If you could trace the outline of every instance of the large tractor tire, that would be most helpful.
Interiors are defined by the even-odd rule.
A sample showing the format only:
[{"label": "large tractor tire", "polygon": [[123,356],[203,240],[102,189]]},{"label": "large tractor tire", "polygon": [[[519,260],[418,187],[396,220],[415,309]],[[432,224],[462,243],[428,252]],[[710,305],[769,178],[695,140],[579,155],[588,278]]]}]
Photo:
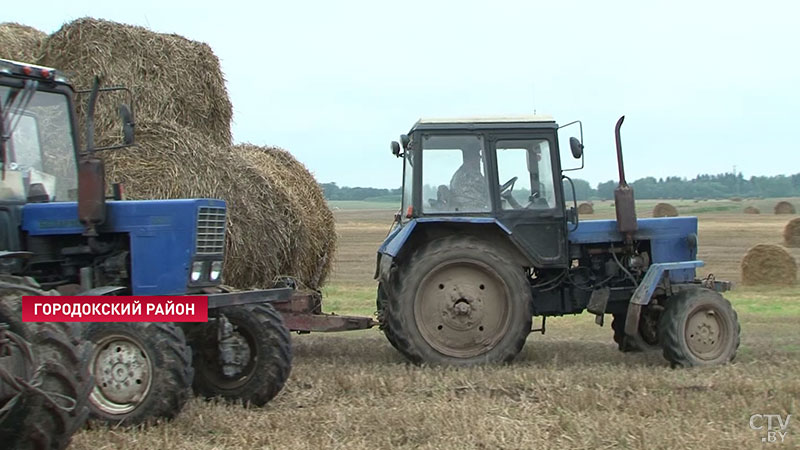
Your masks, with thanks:
[{"label": "large tractor tire", "polygon": [[[88,369],[88,360],[91,353],[91,344],[81,339],[80,325],[68,323],[23,323],[21,319],[21,296],[26,295],[42,296],[51,294],[39,290],[37,285],[30,279],[3,276],[0,280],[0,323],[8,327],[0,346],[0,371],[5,376],[0,376],[0,390],[4,397],[0,404],[0,442],[4,448],[24,450],[55,450],[67,448],[74,432],[83,426],[89,414],[88,397],[94,383]],[[10,379],[22,379],[24,383],[14,382],[15,387],[8,383]]]},{"label": "large tractor tire", "polygon": [[659,337],[665,358],[674,366],[691,367],[724,364],[733,360],[740,343],[740,327],[737,315],[729,301],[716,292],[705,288],[691,288],[682,291],[670,298],[659,322]]},{"label": "large tractor tire", "polygon": [[276,310],[270,304],[250,304],[223,308],[219,310],[221,320],[226,320],[230,327],[224,338],[223,347],[229,349],[222,354],[218,331],[219,323],[204,324],[198,333],[191,334],[198,339],[192,339],[195,372],[194,387],[195,392],[207,398],[219,397],[256,406],[263,406],[277,395],[283,387],[290,373],[292,356],[289,332]]},{"label": "large tractor tire", "polygon": [[378,320],[380,327],[390,344],[396,349],[398,349],[398,345],[390,324],[388,320],[386,320],[386,311],[388,307],[388,295],[384,287],[379,282],[377,290],[376,304],[378,316]]},{"label": "large tractor tire", "polygon": [[93,419],[111,424],[127,426],[164,419],[172,419],[180,412],[190,395],[193,370],[191,363],[191,352],[187,344],[182,330],[172,323],[90,323],[84,335],[95,344],[89,367],[97,383],[90,396],[91,415]]},{"label": "large tractor tire", "polygon": [[511,262],[513,258],[502,249],[474,237],[456,235],[435,240],[417,250],[399,267],[398,292],[389,298],[385,317],[400,352],[415,363],[441,364],[462,366],[476,364],[509,362],[520,352],[531,329],[531,290],[524,269]]}]

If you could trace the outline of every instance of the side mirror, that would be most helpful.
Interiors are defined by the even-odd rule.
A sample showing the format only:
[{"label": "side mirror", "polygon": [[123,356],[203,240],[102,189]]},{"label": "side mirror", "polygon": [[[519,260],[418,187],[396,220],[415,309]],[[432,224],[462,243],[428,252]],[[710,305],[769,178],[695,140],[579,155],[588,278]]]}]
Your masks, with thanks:
[{"label": "side mirror", "polygon": [[401,152],[401,148],[399,143],[396,141],[392,141],[391,144],[391,149],[392,153],[395,157],[399,157]]},{"label": "side mirror", "polygon": [[119,114],[122,119],[123,123],[123,141],[124,145],[128,146],[134,144],[134,128],[135,126],[130,108],[125,104],[121,104],[119,107]]},{"label": "side mirror", "polygon": [[574,137],[570,137],[570,147],[572,155],[576,159],[580,159],[583,154],[583,144],[578,139]]}]

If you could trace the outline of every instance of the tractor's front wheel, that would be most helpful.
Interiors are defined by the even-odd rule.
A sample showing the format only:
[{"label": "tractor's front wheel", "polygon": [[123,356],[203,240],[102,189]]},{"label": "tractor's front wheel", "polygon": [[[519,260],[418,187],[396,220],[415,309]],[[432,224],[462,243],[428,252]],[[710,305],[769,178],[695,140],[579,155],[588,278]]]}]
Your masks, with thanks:
[{"label": "tractor's front wheel", "polygon": [[290,373],[292,356],[289,332],[276,310],[270,304],[253,304],[221,308],[218,320],[195,330],[192,340],[195,371],[194,390],[199,394],[208,398],[219,396],[229,400],[238,400],[256,406],[263,406],[278,394],[283,387]]},{"label": "tractor's front wheel", "polygon": [[415,363],[462,365],[509,362],[520,352],[531,329],[531,290],[524,269],[510,262],[514,259],[499,247],[470,236],[450,236],[433,241],[418,250],[400,266],[397,293],[388,298],[385,316],[397,347],[407,357]]},{"label": "tractor's front wheel", "polygon": [[740,343],[740,327],[737,315],[729,301],[716,292],[705,288],[691,288],[682,291],[670,298],[659,322],[659,338],[665,358],[674,366],[692,367],[724,364],[733,360]]},{"label": "tractor's front wheel", "polygon": [[193,373],[191,362],[191,353],[181,329],[171,323],[91,323],[86,329],[86,337],[95,344],[90,363],[90,369],[95,378],[95,387],[90,396],[92,418],[112,424],[133,425],[160,419],[171,419],[179,413],[188,399]]}]

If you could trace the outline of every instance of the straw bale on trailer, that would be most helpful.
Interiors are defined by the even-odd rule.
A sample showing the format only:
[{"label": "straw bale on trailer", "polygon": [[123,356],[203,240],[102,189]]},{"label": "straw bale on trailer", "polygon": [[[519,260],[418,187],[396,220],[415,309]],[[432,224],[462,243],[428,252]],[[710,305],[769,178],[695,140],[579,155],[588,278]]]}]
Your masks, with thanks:
[{"label": "straw bale on trailer", "polygon": [[[95,75],[99,75],[104,86],[120,85],[131,89],[135,96],[134,108],[137,121],[163,121],[177,124],[198,135],[204,136],[210,145],[229,145],[231,141],[230,123],[232,116],[232,106],[228,97],[219,61],[209,46],[177,35],[156,33],[145,28],[90,18],[82,18],[66,24],[49,38],[44,46],[41,64],[59,69],[67,73],[78,90],[90,88]],[[97,145],[117,142],[120,134],[116,107],[122,97],[113,97],[116,101],[102,101],[114,94],[105,94],[97,104],[96,121]],[[81,113],[85,100],[77,103]]]},{"label": "straw bale on trailer", "polygon": [[47,34],[32,27],[16,23],[6,22],[0,24],[0,58],[13,60],[28,63],[37,63],[41,54],[43,44],[47,38]]}]

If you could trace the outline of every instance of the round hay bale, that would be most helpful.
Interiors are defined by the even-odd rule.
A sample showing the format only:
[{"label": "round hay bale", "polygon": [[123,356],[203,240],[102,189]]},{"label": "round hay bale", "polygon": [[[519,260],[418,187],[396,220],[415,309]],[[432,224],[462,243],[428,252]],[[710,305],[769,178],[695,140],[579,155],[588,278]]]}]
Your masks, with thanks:
[{"label": "round hay bale", "polygon": [[741,202],[742,200],[742,198],[740,197],[731,197],[730,200],[734,202]]},{"label": "round hay bale", "polygon": [[[137,121],[137,147],[125,150],[101,153],[107,165],[107,181],[124,183],[126,196],[130,199],[213,198],[225,199],[228,208],[227,241],[225,266],[223,275],[225,283],[240,288],[269,288],[278,275],[296,275],[296,236],[304,225],[291,193],[273,178],[265,177],[262,170],[254,167],[227,146],[210,146],[205,136],[190,132],[174,122]],[[300,281],[314,288],[314,280],[297,277]]]},{"label": "round hay bale", "polygon": [[48,36],[47,34],[32,27],[16,23],[6,22],[0,24],[0,58],[14,60],[19,62],[34,63],[38,63],[41,54],[43,45]]},{"label": "round hay bale", "polygon": [[760,210],[757,208],[753,206],[749,206],[745,208],[744,208],[743,212],[746,214],[760,214]]},{"label": "round hay bale", "polygon": [[784,229],[784,242],[787,247],[791,247],[795,248],[800,247],[800,218],[795,218],[787,223]]},{"label": "round hay bale", "polygon": [[[76,89],[87,89],[91,87],[95,75],[99,75],[104,86],[120,85],[131,89],[135,98],[134,111],[136,122],[152,121],[173,122],[195,133],[206,136],[208,144],[221,146],[230,145],[232,111],[219,61],[207,44],[193,41],[174,34],[159,34],[142,27],[89,18],[82,18],[66,24],[48,39],[43,49],[42,64],[62,70],[69,75]],[[129,101],[124,94],[103,93],[98,100],[95,120],[97,145],[118,144],[121,135],[117,107],[119,103]],[[86,95],[76,101],[82,119]]]},{"label": "round hay bale", "polygon": [[658,203],[654,208],[653,213],[653,217],[676,217],[679,215],[676,208],[670,204],[666,203]]},{"label": "round hay bale", "polygon": [[297,216],[293,222],[297,226],[292,232],[294,265],[291,274],[314,288],[321,285],[331,270],[336,243],[336,233],[333,213],[328,207],[320,186],[306,167],[285,150],[272,147],[262,147],[250,144],[240,144],[233,147],[233,152],[243,158],[278,189],[288,193],[291,202],[294,206],[291,213]]},{"label": "round hay bale", "polygon": [[774,214],[796,214],[796,210],[794,206],[790,203],[786,201],[781,201],[776,204],[774,210]]},{"label": "round hay bale", "polygon": [[794,258],[781,246],[769,244],[758,244],[747,251],[741,263],[741,269],[742,283],[746,285],[794,285],[797,280],[797,264]]},{"label": "round hay bale", "polygon": [[578,207],[578,213],[581,214],[594,214],[593,204],[589,203],[581,203]]}]

